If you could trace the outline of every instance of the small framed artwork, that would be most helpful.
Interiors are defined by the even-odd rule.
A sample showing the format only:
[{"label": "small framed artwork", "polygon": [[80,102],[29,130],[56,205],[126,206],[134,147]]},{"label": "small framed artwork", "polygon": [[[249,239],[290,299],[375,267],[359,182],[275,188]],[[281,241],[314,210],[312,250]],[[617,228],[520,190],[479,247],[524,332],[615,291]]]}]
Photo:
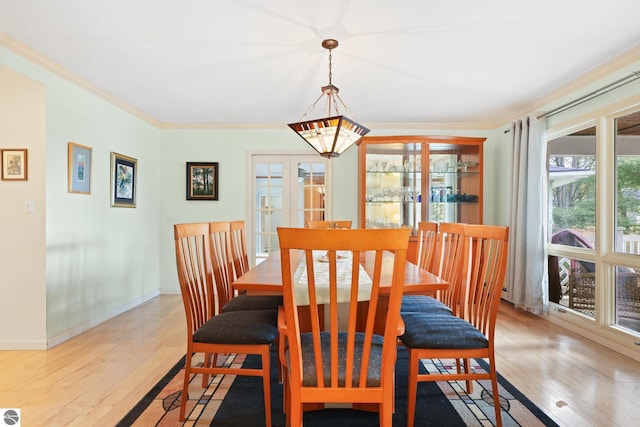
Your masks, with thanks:
[{"label": "small framed artwork", "polygon": [[27,172],[28,170],[27,149],[1,149],[0,152],[2,165],[1,170],[1,180],[21,180],[25,181],[29,178]]},{"label": "small framed artwork", "polygon": [[186,162],[186,200],[218,200],[218,174],[219,168],[217,162]]},{"label": "small framed artwork", "polygon": [[71,142],[68,142],[68,192],[70,193],[91,194],[92,153],[92,148]]},{"label": "small framed artwork", "polygon": [[127,207],[136,208],[137,165],[137,159],[113,152],[111,152],[111,207]]}]

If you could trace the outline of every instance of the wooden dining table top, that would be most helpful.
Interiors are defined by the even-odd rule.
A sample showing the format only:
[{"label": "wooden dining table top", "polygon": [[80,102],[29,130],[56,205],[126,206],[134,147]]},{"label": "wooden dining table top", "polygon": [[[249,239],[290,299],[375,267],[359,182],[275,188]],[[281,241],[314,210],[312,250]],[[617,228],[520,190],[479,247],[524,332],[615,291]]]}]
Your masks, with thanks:
[{"label": "wooden dining table top", "polygon": [[[280,251],[270,253],[266,259],[249,270],[232,284],[233,288],[240,292],[274,294],[282,294],[282,280]],[[404,294],[429,294],[439,290],[445,290],[448,286],[448,282],[408,261],[405,261]],[[385,252],[383,258],[383,264],[381,280],[381,292],[390,285],[394,259],[393,253]],[[362,254],[360,262],[366,272],[372,275],[374,260],[374,253],[369,252]]]}]

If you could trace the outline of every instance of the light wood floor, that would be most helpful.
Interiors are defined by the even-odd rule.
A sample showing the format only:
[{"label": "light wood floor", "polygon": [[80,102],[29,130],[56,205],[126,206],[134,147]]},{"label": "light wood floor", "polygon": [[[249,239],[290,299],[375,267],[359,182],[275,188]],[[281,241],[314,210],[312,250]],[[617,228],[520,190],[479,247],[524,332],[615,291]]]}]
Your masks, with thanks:
[{"label": "light wood floor", "polygon": [[[0,351],[0,408],[21,407],[23,426],[114,426],[128,411],[185,353],[185,323],[181,299],[176,295],[162,295],[48,351]],[[498,371],[558,423],[563,426],[640,426],[640,363],[620,355],[536,316],[515,310],[505,302],[500,313],[497,334]]]}]

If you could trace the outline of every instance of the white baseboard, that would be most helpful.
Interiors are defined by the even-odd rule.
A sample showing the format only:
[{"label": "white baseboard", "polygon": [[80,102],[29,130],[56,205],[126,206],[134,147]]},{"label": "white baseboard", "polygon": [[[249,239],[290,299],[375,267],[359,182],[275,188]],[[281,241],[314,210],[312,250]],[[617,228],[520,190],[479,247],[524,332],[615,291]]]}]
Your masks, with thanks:
[{"label": "white baseboard", "polygon": [[99,317],[91,319],[66,331],[48,339],[44,348],[38,348],[41,349],[48,349],[60,344],[114,317],[127,311],[152,299],[158,296],[160,293],[159,289],[134,299],[123,306],[115,308]]},{"label": "white baseboard", "polygon": [[26,341],[20,340],[13,341],[7,340],[2,340],[0,343],[0,350],[47,350],[47,340],[30,340]]}]

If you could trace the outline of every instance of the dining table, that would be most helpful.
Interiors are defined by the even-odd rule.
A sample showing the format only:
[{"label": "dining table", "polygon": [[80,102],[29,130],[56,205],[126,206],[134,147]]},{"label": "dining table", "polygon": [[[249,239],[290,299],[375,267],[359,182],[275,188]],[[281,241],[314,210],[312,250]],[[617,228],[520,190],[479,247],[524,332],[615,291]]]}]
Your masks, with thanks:
[{"label": "dining table", "polygon": [[[233,282],[232,286],[236,291],[257,294],[282,294],[281,260],[279,250],[271,253],[262,261],[250,269]],[[405,261],[404,287],[403,294],[432,294],[439,290],[445,290],[449,286],[448,282],[428,271],[420,268],[415,264],[409,261]],[[390,252],[384,252],[381,279],[381,293],[385,293],[385,289],[390,285],[394,260],[394,255]],[[374,252],[365,252],[361,255],[360,263],[366,272],[372,274],[374,263]]]},{"label": "dining table", "polygon": [[[271,253],[262,261],[250,269],[232,283],[232,288],[240,293],[281,295],[283,291],[281,268],[281,259],[279,250]],[[445,290],[449,283],[432,273],[420,268],[415,264],[409,261],[405,261],[405,268],[403,294],[417,294],[432,295],[441,290]],[[385,251],[383,255],[380,291],[382,295],[389,292],[394,262],[394,253]],[[367,273],[373,275],[375,253],[371,252],[362,252],[360,259],[360,264]],[[376,330],[383,328],[383,324],[376,322]],[[303,257],[300,252],[300,261]]]}]

